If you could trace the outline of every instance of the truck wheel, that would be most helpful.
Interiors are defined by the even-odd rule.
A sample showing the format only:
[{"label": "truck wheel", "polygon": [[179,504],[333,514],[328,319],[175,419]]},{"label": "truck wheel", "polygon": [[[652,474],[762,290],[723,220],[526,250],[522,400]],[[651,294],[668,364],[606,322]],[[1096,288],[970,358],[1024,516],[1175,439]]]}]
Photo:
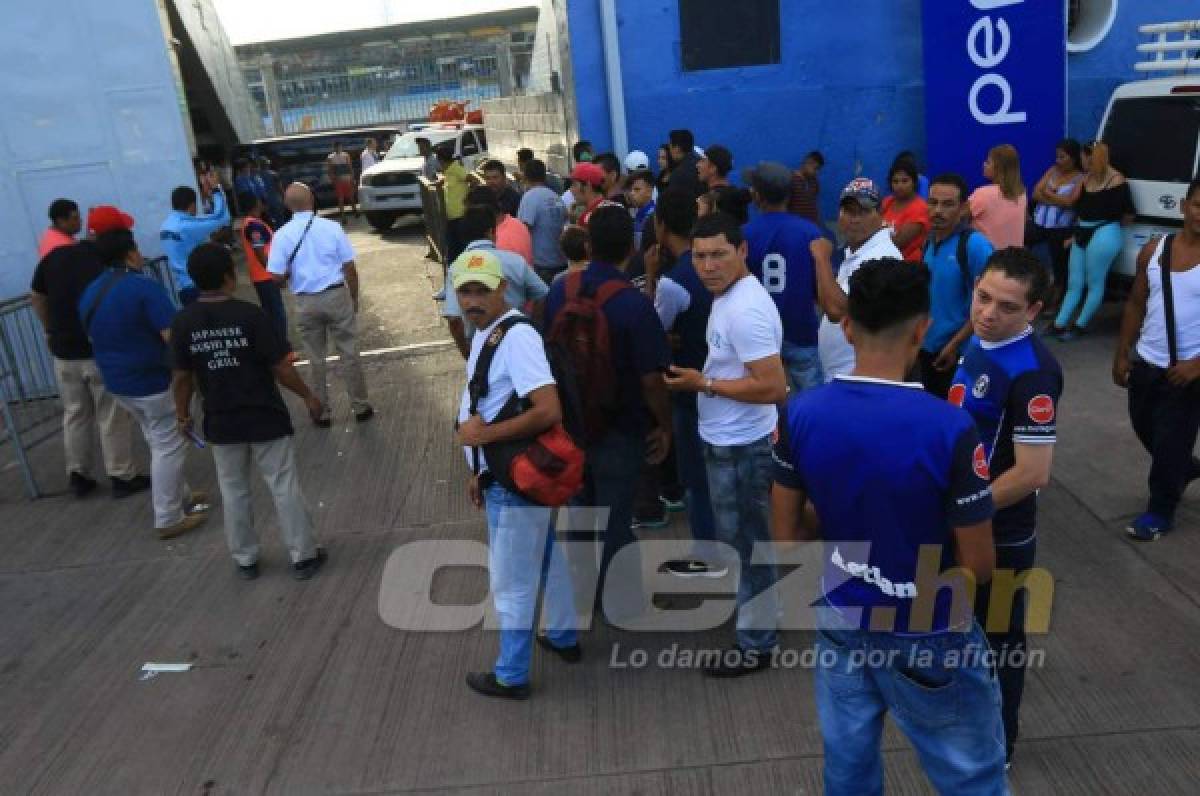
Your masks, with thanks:
[{"label": "truck wheel", "polygon": [[374,229],[382,233],[390,229],[393,225],[397,217],[397,213],[391,212],[378,211],[376,212],[367,212],[365,215],[368,222]]}]

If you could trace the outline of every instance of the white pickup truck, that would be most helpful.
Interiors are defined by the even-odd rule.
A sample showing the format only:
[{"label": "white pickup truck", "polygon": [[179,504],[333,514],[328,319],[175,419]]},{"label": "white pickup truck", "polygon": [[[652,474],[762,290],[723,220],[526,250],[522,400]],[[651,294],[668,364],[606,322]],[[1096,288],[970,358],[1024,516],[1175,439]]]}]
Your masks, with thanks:
[{"label": "white pickup truck", "polygon": [[417,145],[417,138],[427,138],[434,148],[453,142],[455,155],[460,158],[469,173],[487,157],[487,144],[483,126],[457,123],[423,125],[398,137],[381,161],[361,173],[359,184],[359,203],[370,225],[380,231],[388,230],[400,215],[422,213],[422,205],[418,179],[422,173],[424,163]]},{"label": "white pickup truck", "polygon": [[1125,244],[1111,271],[1118,278],[1131,279],[1135,272],[1138,252],[1150,238],[1176,231],[1182,226],[1181,206],[1188,183],[1200,173],[1200,19],[1141,26],[1139,32],[1153,39],[1138,46],[1138,52],[1152,56],[1134,66],[1140,72],[1171,75],[1122,84],[1114,90],[1101,123],[1098,138],[1109,145],[1113,165],[1127,176],[1136,212],[1135,222],[1125,229]]}]

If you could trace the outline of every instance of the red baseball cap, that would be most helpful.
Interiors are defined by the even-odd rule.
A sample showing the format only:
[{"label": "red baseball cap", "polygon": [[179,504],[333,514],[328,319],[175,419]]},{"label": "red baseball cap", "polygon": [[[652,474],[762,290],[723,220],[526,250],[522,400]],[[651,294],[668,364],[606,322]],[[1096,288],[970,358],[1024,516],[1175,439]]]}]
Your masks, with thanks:
[{"label": "red baseball cap", "polygon": [[599,166],[595,164],[586,162],[577,164],[570,173],[569,178],[573,180],[588,183],[597,188],[603,185],[605,174],[604,170]]},{"label": "red baseball cap", "polygon": [[114,206],[108,205],[102,205],[90,208],[87,216],[86,227],[88,235],[96,235],[115,230],[132,230],[134,223],[133,217]]}]

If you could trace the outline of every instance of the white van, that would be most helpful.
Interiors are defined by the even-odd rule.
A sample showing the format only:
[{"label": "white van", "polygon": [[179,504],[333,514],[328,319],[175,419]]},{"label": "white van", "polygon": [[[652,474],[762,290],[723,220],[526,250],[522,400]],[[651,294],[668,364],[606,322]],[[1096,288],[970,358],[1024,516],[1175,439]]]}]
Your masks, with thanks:
[{"label": "white van", "polygon": [[1140,26],[1139,32],[1154,39],[1138,46],[1138,52],[1152,54],[1152,59],[1135,64],[1138,71],[1154,74],[1172,73],[1170,77],[1158,77],[1120,85],[1113,93],[1100,126],[1098,138],[1110,146],[1112,165],[1127,176],[1136,212],[1135,222],[1126,229],[1124,249],[1113,266],[1113,275],[1131,279],[1136,270],[1136,258],[1143,245],[1153,237],[1177,231],[1182,225],[1181,206],[1188,183],[1200,173],[1200,20]]},{"label": "white van", "polygon": [[408,133],[398,136],[382,160],[361,173],[358,193],[360,206],[371,226],[380,231],[390,228],[401,214],[421,214],[422,207],[418,178],[422,173],[423,161],[418,151],[417,138],[426,138],[434,148],[453,142],[455,155],[460,158],[467,171],[472,172],[487,156],[487,144],[484,126],[456,123],[411,125]]}]

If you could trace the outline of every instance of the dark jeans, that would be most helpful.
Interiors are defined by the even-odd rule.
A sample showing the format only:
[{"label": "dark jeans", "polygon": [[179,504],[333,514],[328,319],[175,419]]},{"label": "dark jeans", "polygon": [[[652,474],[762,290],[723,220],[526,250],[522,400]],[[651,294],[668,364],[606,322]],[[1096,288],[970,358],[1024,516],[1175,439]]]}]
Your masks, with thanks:
[{"label": "dark jeans", "polygon": [[1031,251],[1041,244],[1045,244],[1048,250],[1052,271],[1055,295],[1060,297],[1067,284],[1070,249],[1064,246],[1065,241],[1073,234],[1073,228],[1050,228],[1042,227],[1031,221],[1026,224],[1025,241],[1025,247]]},{"label": "dark jeans", "polygon": [[1147,510],[1171,519],[1188,483],[1200,475],[1200,463],[1193,454],[1200,423],[1200,381],[1184,387],[1176,387],[1167,382],[1166,371],[1136,359],[1132,364],[1128,390],[1128,411],[1134,431],[1152,459],[1148,482],[1150,495]]},{"label": "dark jeans", "polygon": [[464,250],[469,241],[463,241],[460,230],[461,224],[461,218],[457,219],[448,219],[446,225],[446,236],[445,243],[446,247],[445,258],[443,263],[444,269],[448,268],[459,256]]},{"label": "dark jeans", "polygon": [[693,540],[692,556],[708,563],[716,563],[720,551],[715,548],[716,531],[709,491],[708,473],[704,458],[704,447],[698,433],[698,415],[695,401],[688,403],[678,402],[673,404],[674,445],[679,478],[684,488],[689,524]]},{"label": "dark jeans", "polygon": [[[987,633],[988,642],[996,658],[995,673],[1000,686],[1002,701],[1002,716],[1006,739],[1006,754],[1010,757],[1019,732],[1018,717],[1023,691],[1027,658],[1025,626],[1028,607],[1028,595],[1022,588],[1013,595],[1010,616],[1001,615],[993,618],[1006,629]],[[1012,570],[1018,575],[1034,566],[1037,542],[1035,537],[1020,545],[996,547],[996,570]],[[988,629],[991,583],[984,583],[977,588],[975,606],[976,619],[981,627]]]},{"label": "dark jeans", "polygon": [[[573,504],[607,511],[607,521],[603,528],[596,529],[602,536],[602,548],[595,604],[603,607],[606,617],[615,621],[634,616],[643,608],[640,555],[635,553],[627,568],[621,568],[622,582],[612,584],[607,600],[603,600],[610,565],[617,552],[636,540],[631,527],[635,494],[645,455],[645,442],[643,434],[610,429],[601,440],[587,447],[584,489]],[[572,531],[584,530],[573,522]]]},{"label": "dark jeans", "polygon": [[657,465],[644,464],[636,494],[634,508],[634,518],[648,520],[662,519],[666,513],[666,507],[661,498],[669,494],[677,495],[679,491],[679,482],[673,441],[672,448],[663,462]]},{"label": "dark jeans", "polygon": [[285,304],[280,287],[273,279],[253,283],[260,301],[260,305],[269,317],[278,336],[285,344],[290,352],[293,348],[288,338],[288,327]]},{"label": "dark jeans", "polygon": [[181,306],[187,306],[195,302],[198,298],[200,292],[198,288],[193,287],[189,288],[181,288],[178,294]]},{"label": "dark jeans", "polygon": [[956,365],[944,371],[940,371],[934,368],[934,362],[938,356],[938,352],[929,352],[923,349],[918,352],[918,361],[919,377],[926,391],[935,396],[944,400],[947,396],[956,370]]}]

